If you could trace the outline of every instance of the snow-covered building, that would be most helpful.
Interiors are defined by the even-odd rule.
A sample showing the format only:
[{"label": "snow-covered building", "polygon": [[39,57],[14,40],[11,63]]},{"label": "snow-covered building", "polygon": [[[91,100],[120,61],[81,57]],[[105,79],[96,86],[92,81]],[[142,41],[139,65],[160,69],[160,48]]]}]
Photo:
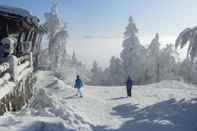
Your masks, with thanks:
[{"label": "snow-covered building", "polygon": [[39,20],[37,17],[33,16],[27,11],[23,9],[12,7],[4,6],[0,6],[0,42],[1,47],[0,70],[0,114],[8,110],[15,110],[20,109],[21,106],[27,103],[32,94],[32,76],[33,70],[37,68],[41,39],[42,41],[42,34],[44,34],[44,29],[39,24]]}]

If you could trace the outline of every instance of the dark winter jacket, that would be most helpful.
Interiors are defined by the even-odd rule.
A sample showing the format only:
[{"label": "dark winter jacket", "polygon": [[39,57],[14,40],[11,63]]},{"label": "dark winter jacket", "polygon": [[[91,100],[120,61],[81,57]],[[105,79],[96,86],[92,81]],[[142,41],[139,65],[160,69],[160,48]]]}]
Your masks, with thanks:
[{"label": "dark winter jacket", "polygon": [[131,79],[128,79],[126,83],[127,88],[132,88],[133,82]]},{"label": "dark winter jacket", "polygon": [[82,79],[77,79],[76,78],[74,87],[80,89],[83,85],[82,81],[80,80]]}]

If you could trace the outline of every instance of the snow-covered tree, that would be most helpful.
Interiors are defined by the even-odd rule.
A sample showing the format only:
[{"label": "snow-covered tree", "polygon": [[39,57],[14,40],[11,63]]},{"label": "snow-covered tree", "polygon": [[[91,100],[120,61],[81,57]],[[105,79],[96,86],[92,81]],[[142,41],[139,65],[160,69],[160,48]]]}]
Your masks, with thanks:
[{"label": "snow-covered tree", "polygon": [[145,71],[144,66],[145,50],[143,46],[140,43],[137,36],[138,30],[134,22],[133,21],[132,17],[129,18],[129,23],[127,27],[126,26],[126,30],[124,33],[125,40],[123,42],[123,49],[121,53],[121,59],[123,63],[123,67],[125,70],[126,74],[125,77],[124,75],[125,79],[129,76],[131,76],[134,81],[135,82],[140,83],[144,78],[144,73]]},{"label": "snow-covered tree", "polygon": [[186,58],[182,63],[180,63],[179,71],[179,75],[187,82],[188,82],[192,83],[197,84],[197,62],[196,58],[193,62],[193,65],[190,60],[191,59]]},{"label": "snow-covered tree", "polygon": [[73,50],[72,59],[72,63],[74,64],[78,64],[78,60],[74,51]]},{"label": "snow-covered tree", "polygon": [[192,83],[196,84],[197,86],[197,59],[194,59],[192,66],[191,77],[192,75]]},{"label": "snow-covered tree", "polygon": [[46,28],[48,33],[49,45],[48,44],[49,49],[49,53],[51,68],[54,69],[58,69],[63,62],[65,62],[66,54],[67,54],[66,49],[66,41],[68,36],[67,34],[66,27],[63,20],[60,15],[59,11],[58,4],[57,0],[53,0],[53,2],[52,7],[50,12],[45,14],[46,21],[44,25],[45,25]]},{"label": "snow-covered tree", "polygon": [[146,73],[145,71],[146,77],[146,81],[149,82],[158,82],[162,80],[177,79],[177,72],[178,72],[176,68],[177,65],[175,57],[177,57],[178,53],[173,49],[173,45],[171,44],[167,44],[165,48],[161,49],[160,49],[159,34],[157,33],[151,42],[147,50],[146,68]]},{"label": "snow-covered tree", "polygon": [[160,49],[159,34],[157,33],[151,42],[147,50],[147,56],[146,67],[147,67],[146,69],[148,77],[145,79],[149,79],[147,80],[145,81],[154,82],[158,82],[160,79],[160,67],[161,69],[160,57],[161,53],[160,55]]},{"label": "snow-covered tree", "polygon": [[187,45],[188,45],[187,53],[187,57],[183,62],[181,65],[180,70],[181,75],[186,81],[191,82],[196,84],[197,78],[197,67],[196,69],[197,63],[196,61],[197,57],[197,27],[192,27],[194,28],[187,28],[185,29],[181,32],[176,40],[176,42],[175,47],[178,48],[178,47],[182,48]]},{"label": "snow-covered tree", "polygon": [[176,48],[178,47],[182,48],[186,45],[189,44],[187,53],[187,57],[191,59],[192,62],[197,55],[197,27],[193,27],[195,28],[187,28],[181,32],[176,40],[176,45],[175,43]]},{"label": "snow-covered tree", "polygon": [[93,66],[91,70],[91,73],[90,84],[95,85],[103,85],[104,81],[103,74],[104,74],[101,67],[99,67],[97,62],[95,61],[94,60]]},{"label": "snow-covered tree", "polygon": [[106,80],[107,84],[110,85],[122,85],[124,84],[126,80],[125,81],[124,74],[125,74],[123,69],[122,64],[120,59],[113,56],[110,61],[110,64],[108,69],[108,73],[104,73],[107,74],[108,74],[108,78]]},{"label": "snow-covered tree", "polygon": [[176,51],[173,47],[175,47],[171,44],[167,44],[166,47],[161,50],[161,52],[159,62],[161,66],[160,65],[161,69],[161,80],[171,80],[179,78],[177,76],[177,63],[175,57],[177,57],[178,53]]},{"label": "snow-covered tree", "polygon": [[189,59],[187,57],[180,65],[179,73],[181,77],[183,77],[184,80],[188,82],[191,82],[192,80],[192,65]]},{"label": "snow-covered tree", "polygon": [[120,59],[113,56],[110,61],[110,63],[109,67],[108,67],[103,71],[98,65],[96,61],[93,64],[93,66],[91,70],[91,80],[90,84],[97,85],[105,85],[109,86],[114,85],[123,85],[125,82],[126,81],[124,76],[125,72],[124,74],[124,67],[123,69],[121,61]]}]

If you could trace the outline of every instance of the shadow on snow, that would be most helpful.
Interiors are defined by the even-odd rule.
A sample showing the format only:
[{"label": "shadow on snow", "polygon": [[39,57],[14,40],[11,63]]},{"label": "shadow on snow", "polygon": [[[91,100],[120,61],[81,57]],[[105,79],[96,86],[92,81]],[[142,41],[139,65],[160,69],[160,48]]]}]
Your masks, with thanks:
[{"label": "shadow on snow", "polygon": [[117,100],[128,99],[128,97],[117,97],[115,98],[111,98],[107,100]]},{"label": "shadow on snow", "polygon": [[124,119],[125,118],[129,118],[129,120],[124,123],[123,124],[119,129],[109,129],[109,127],[105,126],[97,126],[92,128],[97,131],[197,131],[197,98],[196,98],[189,101],[185,101],[184,99],[177,101],[175,99],[171,99],[149,106],[145,108],[139,108],[135,105],[127,104],[120,105],[113,108],[112,115],[118,116]]}]

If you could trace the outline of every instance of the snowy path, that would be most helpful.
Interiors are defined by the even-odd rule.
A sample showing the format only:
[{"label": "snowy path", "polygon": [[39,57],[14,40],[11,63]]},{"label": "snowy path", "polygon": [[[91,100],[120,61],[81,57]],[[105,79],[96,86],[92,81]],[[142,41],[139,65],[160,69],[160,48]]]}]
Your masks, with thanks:
[{"label": "snowy path", "polygon": [[84,98],[75,97],[75,90],[71,87],[67,85],[62,81],[53,76],[52,72],[41,72],[36,73],[36,79],[34,95],[28,108],[27,107],[16,113],[6,113],[4,116],[0,117],[0,131],[78,131],[92,131],[90,130],[99,131],[197,131],[197,87],[180,82],[170,81],[166,81],[155,84],[142,86],[134,86],[133,91],[133,98],[125,98],[126,93],[124,87],[117,87],[85,86],[84,91]]},{"label": "snowy path", "polygon": [[[106,87],[91,87],[91,86],[85,88],[84,93],[85,96],[83,98],[79,98],[75,96],[71,97],[67,96],[64,98],[67,100],[68,104],[72,106],[73,108],[77,110],[91,123],[95,126],[98,125],[107,125],[111,126],[120,125],[122,122],[116,117],[112,115],[111,114],[113,107],[114,107],[121,104],[131,104],[132,99],[129,99],[122,95],[123,94],[119,94],[120,92],[120,88],[114,87],[116,88]],[[74,94],[75,92],[73,91],[72,93]]]},{"label": "snowy path", "polygon": [[77,111],[90,123],[94,126],[94,130],[107,131],[115,130],[130,131],[169,131],[197,131],[197,104],[196,106],[197,89],[195,87],[186,85],[171,81],[172,82],[164,82],[156,85],[142,86],[135,86],[133,90],[133,98],[125,98],[126,93],[123,87],[100,87],[86,86],[84,90],[85,98],[80,98],[73,96],[75,93],[73,89],[71,94],[67,94],[65,98],[69,105],[73,107]]}]

